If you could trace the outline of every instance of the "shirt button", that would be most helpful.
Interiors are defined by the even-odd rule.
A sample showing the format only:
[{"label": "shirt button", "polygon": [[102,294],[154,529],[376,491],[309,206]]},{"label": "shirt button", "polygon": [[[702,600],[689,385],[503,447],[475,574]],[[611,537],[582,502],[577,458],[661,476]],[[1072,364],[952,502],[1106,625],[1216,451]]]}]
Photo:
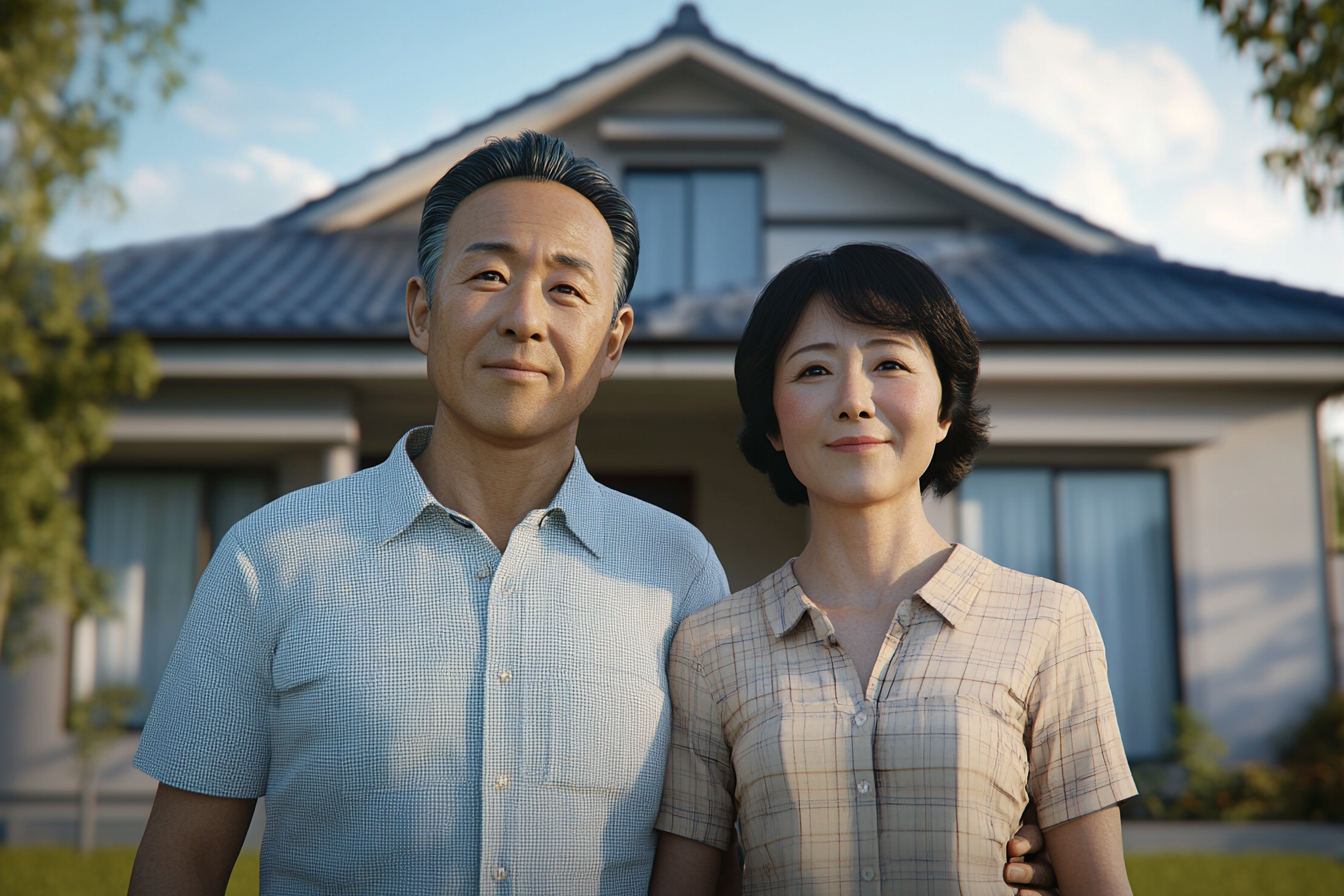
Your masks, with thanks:
[{"label": "shirt button", "polygon": [[507,788],[509,784],[509,779],[507,775],[499,775],[496,779],[494,785],[494,790],[502,790]]},{"label": "shirt button", "polygon": [[483,580],[489,577],[491,573],[491,568],[488,566],[482,566],[476,573],[478,580]]},{"label": "shirt button", "polygon": [[500,683],[508,682],[512,678],[512,674],[510,670],[505,669],[498,673],[498,679]]},{"label": "shirt button", "polygon": [[871,788],[870,782],[866,780],[861,780],[858,784],[857,788],[860,793],[867,794]]},{"label": "shirt button", "polygon": [[862,869],[861,875],[864,881],[871,881],[876,877],[873,867],[866,867]]},{"label": "shirt button", "polygon": [[508,876],[508,872],[506,868],[502,866],[498,866],[493,869],[493,878],[497,881],[504,881]]},{"label": "shirt button", "polygon": [[864,712],[859,712],[854,717],[854,724],[860,727],[864,725],[868,718],[867,714]]}]

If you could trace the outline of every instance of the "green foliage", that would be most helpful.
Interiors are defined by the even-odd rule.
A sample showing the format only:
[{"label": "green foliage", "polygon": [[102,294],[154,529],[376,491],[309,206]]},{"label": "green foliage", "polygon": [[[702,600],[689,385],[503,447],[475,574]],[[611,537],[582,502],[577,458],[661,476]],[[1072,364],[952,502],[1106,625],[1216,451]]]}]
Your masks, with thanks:
[{"label": "green foliage", "polygon": [[[86,857],[69,848],[47,847],[0,847],[0,896],[123,896],[127,891],[135,850],[131,848],[98,849]],[[226,896],[256,896],[259,891],[259,853],[249,850],[241,853],[228,885]]]},{"label": "green foliage", "polygon": [[1268,101],[1273,119],[1293,130],[1297,138],[1294,144],[1270,150],[1263,158],[1271,170],[1302,183],[1306,204],[1312,213],[1344,209],[1344,0],[1202,0],[1203,10],[1218,17],[1224,34],[1240,52],[1251,51],[1261,70],[1261,83],[1255,94]]},{"label": "green foliage", "polygon": [[87,698],[70,701],[66,722],[75,736],[77,751],[82,761],[91,762],[104,744],[124,733],[131,715],[141,696],[138,688],[127,685],[108,684],[99,687]]},{"label": "green foliage", "polygon": [[147,340],[133,333],[110,339],[99,333],[107,318],[107,300],[91,258],[74,264],[49,258],[41,248],[53,215],[79,194],[117,195],[97,178],[98,162],[119,145],[121,119],[134,108],[137,88],[146,73],[153,73],[159,95],[165,97],[182,83],[179,31],[200,0],[165,0],[161,3],[133,4],[128,0],[4,0],[0,5],[0,628],[4,657],[13,660],[36,645],[25,637],[32,610],[42,603],[61,605],[74,613],[103,610],[99,580],[88,565],[82,546],[82,522],[71,495],[71,470],[105,450],[109,403],[120,397],[147,397],[158,376]]},{"label": "green foliage", "polygon": [[1283,766],[1288,777],[1287,798],[1287,813],[1292,817],[1316,821],[1344,822],[1344,693],[1337,692],[1313,711],[1298,730],[1283,754]]},{"label": "green foliage", "polygon": [[1194,711],[1179,705],[1172,710],[1176,733],[1171,745],[1172,762],[1139,764],[1133,770],[1141,796],[1123,811],[1127,817],[1175,820],[1224,820],[1288,819],[1320,821],[1344,821],[1344,694],[1336,692],[1315,708],[1303,723],[1289,733],[1279,766],[1251,762],[1232,769],[1221,764],[1227,750],[1223,742]]},{"label": "green foliage", "polygon": [[1125,861],[1134,896],[1335,896],[1344,891],[1344,863],[1323,856],[1288,854],[1203,855],[1140,855],[1128,854]]}]

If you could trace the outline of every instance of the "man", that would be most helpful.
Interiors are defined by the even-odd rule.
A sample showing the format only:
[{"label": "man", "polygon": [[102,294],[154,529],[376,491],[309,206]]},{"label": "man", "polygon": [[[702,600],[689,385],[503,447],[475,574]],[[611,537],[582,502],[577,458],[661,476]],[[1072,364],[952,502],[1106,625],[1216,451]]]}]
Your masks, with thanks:
[{"label": "man", "polygon": [[682,618],[728,594],[722,567],[700,532],[672,515],[598,485],[574,448],[579,417],[619,361],[634,319],[627,303],[639,250],[633,209],[602,171],[551,137],[528,133],[490,144],[459,163],[430,191],[421,223],[418,275],[407,286],[407,325],[438,397],[434,426],[408,432],[382,466],[284,497],[241,523],[224,539],[202,579],[143,735],[135,765],[161,782],[131,878],[132,894],[222,894],[259,796],[268,798],[261,890],[280,893],[644,893],[649,878],[668,734],[664,664],[672,636]]}]

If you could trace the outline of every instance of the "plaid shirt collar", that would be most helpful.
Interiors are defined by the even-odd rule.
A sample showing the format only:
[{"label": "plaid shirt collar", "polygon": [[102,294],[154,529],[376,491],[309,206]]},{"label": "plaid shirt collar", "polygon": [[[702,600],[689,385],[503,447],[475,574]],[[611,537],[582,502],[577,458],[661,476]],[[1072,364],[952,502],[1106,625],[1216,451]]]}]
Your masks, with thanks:
[{"label": "plaid shirt collar", "polygon": [[[433,426],[421,426],[403,436],[388,459],[374,471],[380,482],[379,492],[387,497],[379,509],[379,537],[384,544],[402,533],[430,507],[437,508],[459,525],[470,527],[476,525],[463,515],[442,506],[426,486],[412,460],[428,446],[433,430]],[[588,472],[576,447],[573,463],[560,489],[540,519],[541,526],[550,520],[560,523],[596,557],[600,559],[604,548],[605,503],[602,488]]]},{"label": "plaid shirt collar", "polygon": [[[954,628],[964,620],[989,574],[984,558],[963,545],[956,543],[946,562],[915,594],[936,611]],[[804,614],[819,609],[803,591],[794,574],[792,559],[765,582],[761,592],[768,621],[775,638],[782,638],[795,627]]]}]

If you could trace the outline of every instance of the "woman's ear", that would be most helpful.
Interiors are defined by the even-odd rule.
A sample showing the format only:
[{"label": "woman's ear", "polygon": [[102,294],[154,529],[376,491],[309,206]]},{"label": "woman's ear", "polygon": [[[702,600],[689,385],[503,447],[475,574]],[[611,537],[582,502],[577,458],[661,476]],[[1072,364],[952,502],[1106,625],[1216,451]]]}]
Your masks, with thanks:
[{"label": "woman's ear", "polygon": [[773,434],[767,433],[766,436],[767,439],[775,450],[782,452],[784,449],[783,443],[778,434]]}]

